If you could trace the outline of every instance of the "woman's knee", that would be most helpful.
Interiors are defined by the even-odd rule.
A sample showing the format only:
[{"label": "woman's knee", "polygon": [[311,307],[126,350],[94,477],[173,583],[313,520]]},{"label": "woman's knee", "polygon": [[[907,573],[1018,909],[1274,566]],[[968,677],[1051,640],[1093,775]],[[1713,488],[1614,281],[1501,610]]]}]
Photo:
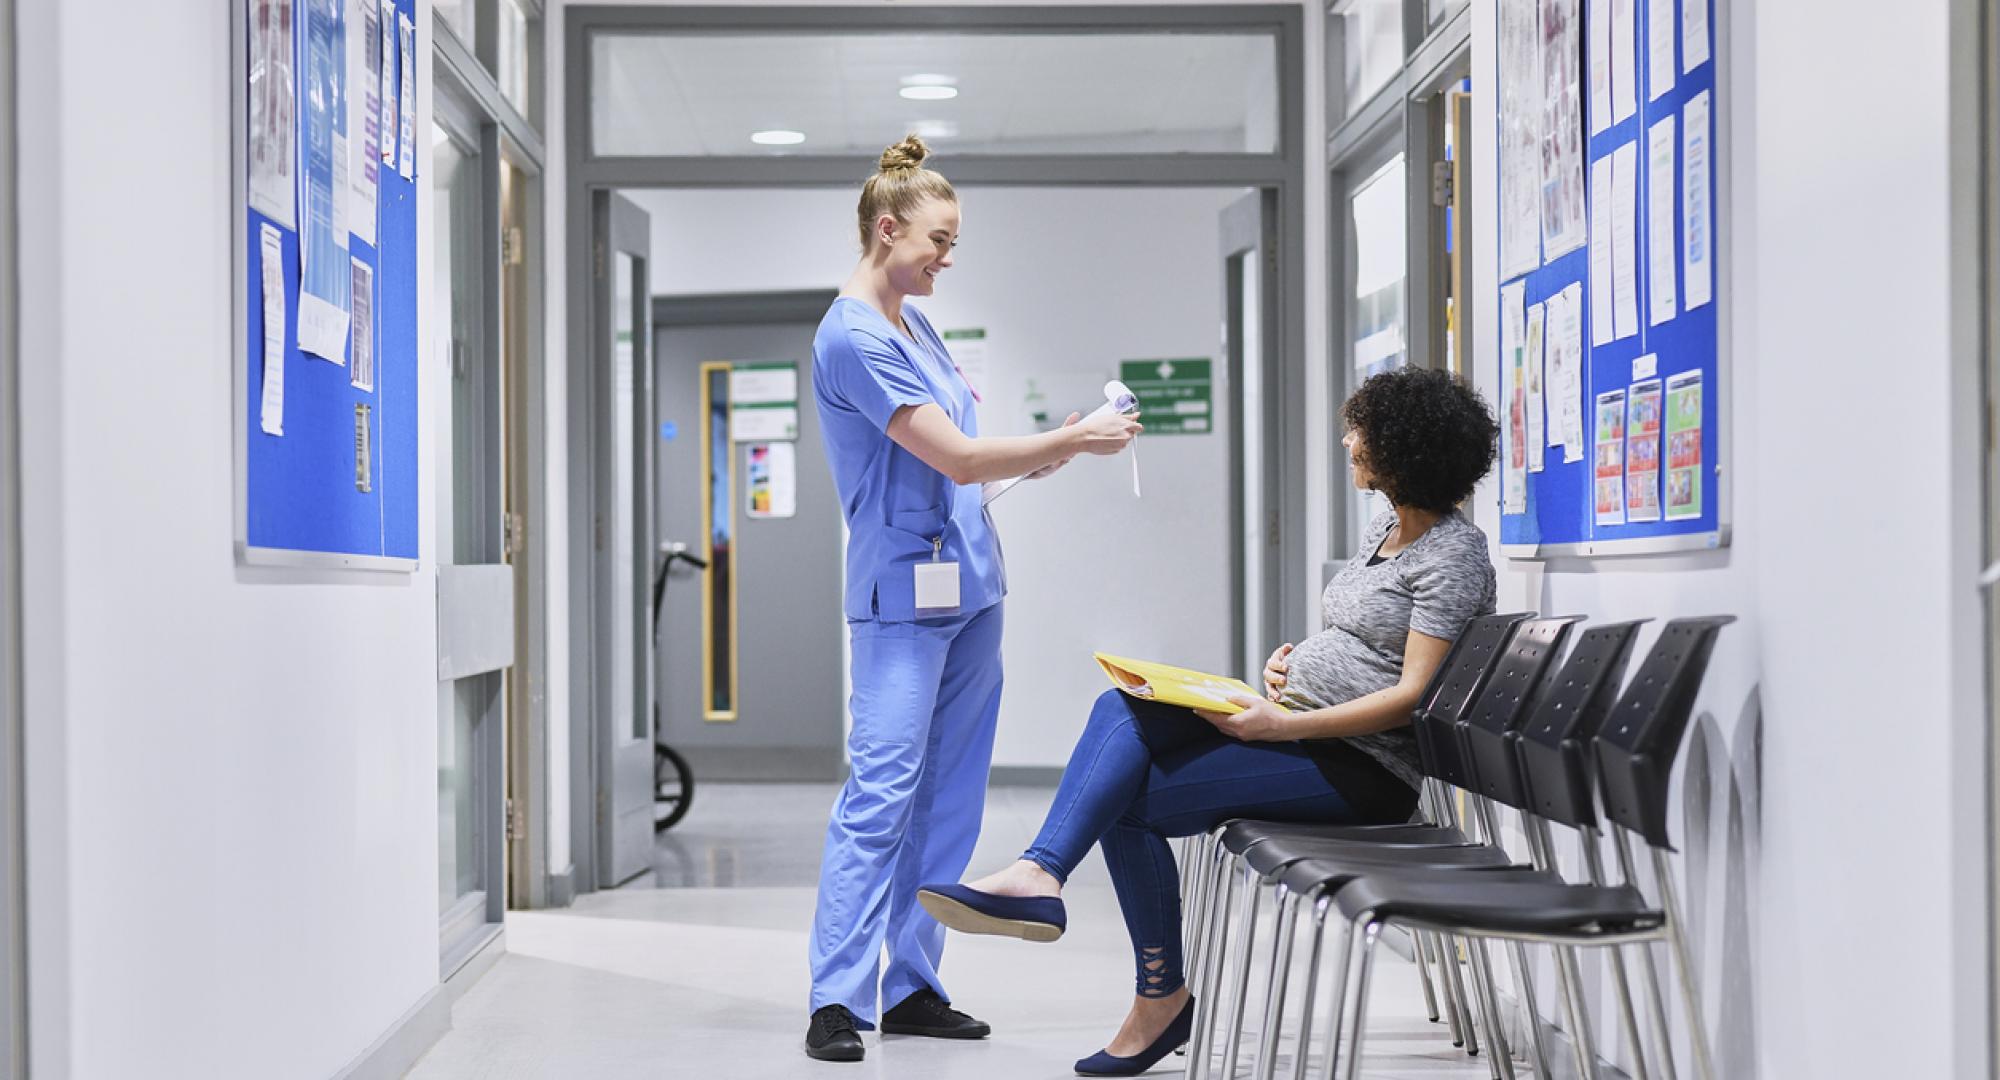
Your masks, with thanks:
[{"label": "woman's knee", "polygon": [[1119,690],[1111,689],[1103,692],[1095,701],[1089,719],[1089,727],[1102,728],[1133,725],[1134,715],[1129,697]]}]

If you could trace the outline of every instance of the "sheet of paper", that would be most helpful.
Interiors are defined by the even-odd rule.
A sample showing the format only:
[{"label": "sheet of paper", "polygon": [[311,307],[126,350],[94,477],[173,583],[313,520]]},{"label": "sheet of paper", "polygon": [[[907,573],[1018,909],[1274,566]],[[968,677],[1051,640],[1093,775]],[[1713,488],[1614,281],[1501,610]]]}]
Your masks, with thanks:
[{"label": "sheet of paper", "polygon": [[1692,72],[1711,57],[1708,0],[1682,0],[1682,63],[1684,72]]},{"label": "sheet of paper", "polygon": [[249,9],[248,122],[249,206],[288,229],[296,229],[297,106],[294,75],[294,0],[251,0]]},{"label": "sheet of paper", "polygon": [[1685,306],[1690,310],[1703,306],[1712,300],[1713,276],[1710,110],[1708,92],[1704,90],[1690,99],[1685,107],[1682,155],[1682,215]]},{"label": "sheet of paper", "polygon": [[1542,79],[1536,2],[1507,3],[1499,6],[1500,190],[1500,276],[1505,281],[1541,266],[1541,125]]},{"label": "sheet of paper", "polygon": [[1541,168],[1543,262],[1550,261],[1583,245],[1586,239],[1583,128],[1579,63],[1581,55],[1577,0],[1541,0],[1542,129]]},{"label": "sheet of paper", "polygon": [[1590,223],[1589,255],[1590,333],[1593,346],[1601,346],[1612,340],[1612,240],[1610,223],[1611,209],[1611,159],[1607,157],[1591,162],[1589,211]]},{"label": "sheet of paper", "polygon": [[1583,461],[1587,448],[1584,414],[1584,391],[1582,368],[1584,355],[1583,332],[1583,288],[1581,283],[1572,283],[1553,298],[1549,347],[1556,352],[1558,372],[1554,379],[1559,405],[1558,425],[1564,450],[1565,464]]},{"label": "sheet of paper", "polygon": [[399,70],[396,58],[397,21],[394,0],[380,0],[378,26],[380,61],[378,103],[378,150],[380,162],[394,168],[397,160],[399,113],[396,87]]},{"label": "sheet of paper", "polygon": [[758,519],[779,519],[796,517],[797,477],[795,444],[790,442],[750,444],[745,451],[747,483],[747,517]]},{"label": "sheet of paper", "polygon": [[263,331],[263,366],[260,411],[260,427],[263,432],[277,437],[283,434],[286,308],[282,238],[277,228],[267,223],[260,225],[260,266]]},{"label": "sheet of paper", "polygon": [[1609,0],[1589,0],[1586,21],[1590,91],[1588,105],[1589,129],[1593,136],[1607,130],[1611,124],[1611,66],[1609,8]]},{"label": "sheet of paper", "polygon": [[1545,326],[1546,310],[1543,303],[1536,303],[1528,308],[1526,321],[1524,370],[1525,384],[1527,468],[1531,472],[1543,471],[1546,446],[1545,363]]},{"label": "sheet of paper", "polygon": [[351,159],[349,170],[351,197],[348,226],[352,234],[371,246],[376,243],[376,230],[380,163],[379,156],[379,112],[380,40],[378,0],[347,0],[348,126]]},{"label": "sheet of paper", "polygon": [[1648,57],[1646,65],[1649,79],[1648,100],[1656,100],[1673,89],[1677,74],[1674,44],[1678,36],[1675,20],[1676,0],[1645,0],[1648,15],[1647,30]]},{"label": "sheet of paper", "polygon": [[1626,521],[1632,523],[1660,521],[1661,382],[1655,379],[1632,385],[1628,402],[1626,433]]},{"label": "sheet of paper", "polygon": [[[352,147],[351,131],[352,109],[350,98],[351,72],[349,61],[350,29],[347,22],[347,0],[308,0],[313,3],[328,2],[335,25],[332,34],[330,115],[332,123],[332,227],[338,244],[344,249],[348,242],[351,197]],[[341,269],[345,270],[344,258]]]},{"label": "sheet of paper", "polygon": [[338,133],[340,85],[345,73],[339,62],[339,8],[326,0],[313,0],[303,7],[305,29],[301,183],[299,240],[302,265],[297,334],[301,351],[338,362],[344,356],[348,326],[348,293],[351,277],[345,231],[336,227],[339,204],[344,204],[344,167]]},{"label": "sheet of paper", "polygon": [[1596,399],[1595,422],[1594,495],[1595,520],[1598,525],[1621,525],[1625,523],[1624,458],[1625,389],[1616,389],[1599,394]]},{"label": "sheet of paper", "polygon": [[1614,339],[1622,339],[1638,332],[1637,257],[1636,231],[1637,141],[1633,140],[1618,147],[1612,155],[1612,186],[1611,229]]},{"label": "sheet of paper", "polygon": [[1612,61],[1611,83],[1613,123],[1621,123],[1635,114],[1637,105],[1637,83],[1639,74],[1636,57],[1634,0],[1610,0],[1611,9],[1610,28]]},{"label": "sheet of paper", "polygon": [[372,392],[375,387],[373,299],[373,268],[359,258],[352,258],[351,292],[352,302],[350,379],[353,387]]},{"label": "sheet of paper", "polygon": [[1703,476],[1702,419],[1703,411],[1701,373],[1697,370],[1671,376],[1666,383],[1665,428],[1667,448],[1666,453],[1665,518],[1670,521],[1700,518],[1703,506],[1702,481]]},{"label": "sheet of paper", "polygon": [[1516,282],[1501,289],[1503,391],[1506,403],[1505,442],[1502,455],[1503,475],[1503,514],[1521,514],[1526,508],[1527,438],[1527,409],[1524,364],[1525,342],[1525,283]]},{"label": "sheet of paper", "polygon": [[1648,181],[1647,185],[1650,325],[1658,325],[1673,319],[1677,313],[1676,278],[1678,267],[1674,221],[1676,171],[1674,167],[1676,147],[1675,116],[1671,112],[1648,130]]},{"label": "sheet of paper", "polygon": [[371,406],[366,403],[355,403],[354,410],[355,483],[357,491],[367,493],[372,491],[372,443]]},{"label": "sheet of paper", "polygon": [[399,148],[398,171],[403,178],[410,179],[415,176],[416,75],[415,70],[415,26],[410,18],[398,12],[400,86],[398,94],[399,102]]}]

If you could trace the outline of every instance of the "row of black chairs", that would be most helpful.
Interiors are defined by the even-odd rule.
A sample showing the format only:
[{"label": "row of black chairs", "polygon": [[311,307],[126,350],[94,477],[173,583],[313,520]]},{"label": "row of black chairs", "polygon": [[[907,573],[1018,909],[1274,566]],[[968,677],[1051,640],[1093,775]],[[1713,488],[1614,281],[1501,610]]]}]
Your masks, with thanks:
[{"label": "row of black chairs", "polygon": [[[1515,1078],[1486,942],[1507,944],[1517,992],[1535,1002],[1530,944],[1554,946],[1565,1022],[1579,1077],[1595,1078],[1597,1058],[1576,951],[1585,947],[1609,949],[1620,1020],[1636,1080],[1677,1077],[1652,944],[1667,943],[1676,962],[1697,1077],[1712,1080],[1713,1072],[1668,859],[1668,783],[1717,634],[1732,616],[1669,621],[1637,673],[1619,693],[1641,621],[1599,625],[1575,634],[1582,619],[1516,613],[1476,618],[1455,643],[1412,716],[1425,774],[1420,824],[1341,826],[1237,820],[1188,841],[1182,853],[1185,948],[1198,1014],[1185,1065],[1189,1080],[1236,1075],[1245,1049],[1252,965],[1269,969],[1251,1075],[1273,1080],[1286,1035],[1296,1039],[1290,1076],[1308,1076],[1326,927],[1336,913],[1344,929],[1325,1011],[1320,1076],[1359,1078],[1371,975],[1383,930],[1391,925],[1409,934],[1431,1020],[1445,1019],[1455,1044],[1476,1055],[1482,1029],[1494,1080]],[[1558,873],[1552,825],[1578,831],[1586,880],[1572,883]],[[1636,944],[1654,1046],[1641,1035],[1623,949]],[[1301,1009],[1287,1013],[1299,921],[1311,914]],[[1503,811],[1518,811],[1531,860],[1520,864],[1501,844]],[[1640,892],[1632,841],[1635,833],[1652,849],[1657,903]],[[1528,1024],[1537,1076],[1552,1076],[1548,1039],[1530,1004]],[[1606,817],[1620,865],[1619,883],[1611,884],[1599,852]],[[1272,940],[1258,951],[1258,908],[1267,898],[1278,905]],[[1574,635],[1566,662],[1555,663]]]}]

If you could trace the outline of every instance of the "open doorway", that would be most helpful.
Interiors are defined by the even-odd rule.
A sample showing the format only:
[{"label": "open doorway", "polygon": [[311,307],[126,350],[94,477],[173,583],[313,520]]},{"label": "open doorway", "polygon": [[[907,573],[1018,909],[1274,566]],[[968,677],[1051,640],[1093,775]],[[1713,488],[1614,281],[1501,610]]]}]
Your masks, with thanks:
[{"label": "open doorway", "polygon": [[[982,432],[1024,433],[1100,400],[1107,379],[1145,380],[1179,394],[1172,415],[1149,416],[1136,478],[1127,463],[1082,462],[993,506],[1009,572],[1008,690],[995,752],[995,781],[1053,781],[1101,677],[1088,659],[1094,648],[1239,671],[1254,639],[1260,663],[1273,631],[1242,626],[1243,550],[1230,539],[1245,471],[1231,441],[1250,436],[1276,476],[1297,477],[1304,438],[1302,249],[1279,240],[1301,228],[1298,10],[1272,7],[1137,10],[1109,24],[1094,9],[831,11],[569,9],[566,49],[571,123],[571,253],[571,312],[599,312],[620,280],[599,208],[616,199],[648,215],[654,301],[837,287],[856,259],[854,196],[880,148],[910,130],[929,137],[967,212],[959,266],[925,309],[980,392]],[[738,772],[730,756],[769,777],[837,770],[845,663],[837,602],[800,645],[776,645],[757,624],[774,606],[808,620],[810,596],[756,599],[754,532],[782,522],[752,516],[761,495],[791,494],[794,520],[824,515],[800,558],[837,552],[838,515],[813,506],[831,484],[806,436],[715,439],[714,417],[741,413],[724,395],[732,373],[775,364],[802,429],[811,422],[810,333],[817,311],[768,342],[700,342],[656,324],[647,342],[654,414],[641,426],[656,469],[652,484],[629,495],[654,510],[646,563],[660,542],[688,544],[708,566],[682,565],[668,577],[656,666],[663,729],[719,776]],[[828,63],[883,83],[888,108],[861,90],[821,109],[791,150],[764,149],[787,132],[746,127],[761,69]],[[574,759],[598,768],[575,774],[579,882],[626,879],[581,866],[624,798],[601,752],[612,722],[599,688],[573,684]],[[1277,498],[1253,585],[1271,625],[1298,625],[1309,604],[1302,504]],[[597,671],[599,650],[624,651],[646,634],[612,637],[589,607],[651,600],[620,582],[621,598],[585,595],[599,576],[572,566],[573,672]],[[572,319],[572,499],[594,488],[577,463],[603,459],[576,404],[612,358],[601,335]],[[1063,55],[1124,56],[1116,98],[1048,82],[1076,69]],[[753,681],[785,680],[795,667],[808,697],[760,720]],[[1251,192],[1254,242],[1217,257],[1225,208]],[[954,67],[920,94],[898,94],[900,56],[916,53]],[[1265,378],[1258,407],[1236,409],[1244,371],[1230,362],[1232,339]],[[572,553],[595,559],[601,504],[573,518]],[[693,64],[700,102],[647,91]],[[674,836],[691,837],[712,805],[705,793]],[[1249,288],[1248,321],[1226,327],[1225,307]],[[1188,71],[1228,71],[1228,86],[1190,86]],[[910,101],[957,99],[949,116]],[[1257,271],[1227,282],[1228,258]]]}]

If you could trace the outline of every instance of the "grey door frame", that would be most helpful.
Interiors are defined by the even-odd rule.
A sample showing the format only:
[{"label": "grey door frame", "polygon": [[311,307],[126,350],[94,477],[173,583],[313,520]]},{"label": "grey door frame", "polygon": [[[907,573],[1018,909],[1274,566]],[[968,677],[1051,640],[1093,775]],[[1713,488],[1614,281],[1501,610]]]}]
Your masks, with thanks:
[{"label": "grey door frame", "polygon": [[[1281,378],[1272,389],[1265,426],[1276,442],[1281,490],[1305,490],[1305,307],[1303,234],[1305,140],[1320,134],[1304,130],[1303,10],[1289,4],[1227,5],[954,7],[938,5],[741,7],[577,6],[565,9],[564,80],[567,257],[572,268],[599,267],[592,213],[599,192],[649,188],[852,188],[875,166],[864,156],[601,157],[591,152],[591,37],[598,33],[760,33],[905,32],[995,33],[1270,32],[1277,43],[1279,146],[1275,153],[962,156],[951,159],[948,175],[959,186],[1249,187],[1265,190],[1275,207],[1276,274]],[[597,728],[589,680],[572,677],[570,690],[573,783],[572,848],[578,859],[577,888],[597,879],[583,863],[595,852],[589,791],[590,734]],[[1319,555],[1307,563],[1305,499],[1281,499],[1278,572],[1283,624],[1304,627]],[[587,436],[592,320],[571,317],[568,337],[572,492],[591,490],[579,467],[578,437]],[[590,619],[576,617],[579,604],[589,605],[591,580],[577,568],[590,549],[590,524],[572,513],[571,672],[594,671]],[[569,273],[568,311],[595,311],[596,272]]]},{"label": "grey door frame", "polygon": [[20,646],[21,642],[18,406],[17,217],[17,163],[15,147],[14,0],[0,0],[0,1078],[25,1077],[27,1065],[24,784]]},{"label": "grey door frame", "polygon": [[[1231,204],[1221,213],[1219,254],[1224,264],[1225,328],[1230,331],[1255,319],[1258,323],[1259,356],[1245,356],[1243,333],[1227,333],[1225,362],[1229,389],[1229,506],[1238,525],[1229,532],[1232,609],[1232,662],[1247,657],[1253,639],[1268,648],[1283,640],[1286,610],[1278,570],[1282,565],[1284,531],[1275,518],[1290,501],[1283,497],[1285,476],[1267,466],[1262,472],[1258,505],[1267,518],[1259,534],[1280,542],[1278,554],[1260,559],[1262,581],[1249,582],[1242,522],[1248,511],[1248,492],[1243,479],[1247,420],[1242,389],[1250,364],[1257,366],[1260,401],[1268,399],[1265,388],[1283,387],[1279,295],[1268,283],[1283,280],[1277,265],[1276,193],[1258,188]],[[1243,257],[1259,255],[1259,311],[1243,311]],[[1258,426],[1261,463],[1283,461],[1283,444],[1266,408],[1265,422]],[[1252,587],[1260,591],[1260,626],[1249,626],[1247,595]]]}]

